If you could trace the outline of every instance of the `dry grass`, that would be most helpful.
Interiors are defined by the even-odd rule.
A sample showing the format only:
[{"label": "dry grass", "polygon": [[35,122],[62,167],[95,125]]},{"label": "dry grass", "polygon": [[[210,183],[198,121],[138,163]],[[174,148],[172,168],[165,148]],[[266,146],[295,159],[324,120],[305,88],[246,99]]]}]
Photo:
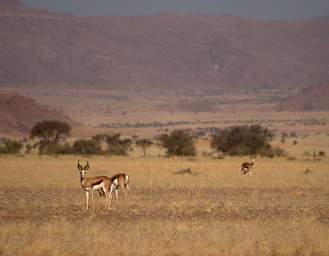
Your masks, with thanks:
[{"label": "dry grass", "polygon": [[123,223],[113,222],[109,217],[107,221],[103,220],[87,219],[74,223],[63,220],[39,224],[23,223],[19,225],[8,224],[2,225],[1,238],[2,255],[89,255],[93,254],[104,255],[240,255],[328,255],[329,245],[327,240],[328,228],[308,219],[287,221],[283,220],[239,222],[227,221],[180,221],[160,220],[140,221],[136,223],[129,221]]},{"label": "dry grass", "polygon": [[[328,157],[315,162],[303,158],[300,153],[315,146],[325,149],[328,144],[328,140],[315,137],[312,144],[309,137],[300,141],[299,145],[284,144],[290,155],[296,156],[296,161],[289,161],[284,158],[257,158],[254,176],[242,176],[239,172],[240,163],[249,158],[229,157],[222,160],[213,160],[199,156],[195,158],[156,158],[157,150],[149,152],[151,156],[143,158],[137,155],[128,158],[122,157],[89,157],[91,168],[88,175],[111,175],[122,170],[130,175],[132,191],[128,197],[121,196],[119,202],[113,199],[111,211],[104,211],[104,202],[97,197],[95,211],[84,212],[85,197],[79,183],[79,176],[76,166],[77,157],[41,157],[33,155],[24,157],[0,157],[2,172],[0,194],[0,255],[115,255],[322,255],[329,255],[329,185]],[[182,168],[191,168],[193,174],[179,175],[172,174]]]}]

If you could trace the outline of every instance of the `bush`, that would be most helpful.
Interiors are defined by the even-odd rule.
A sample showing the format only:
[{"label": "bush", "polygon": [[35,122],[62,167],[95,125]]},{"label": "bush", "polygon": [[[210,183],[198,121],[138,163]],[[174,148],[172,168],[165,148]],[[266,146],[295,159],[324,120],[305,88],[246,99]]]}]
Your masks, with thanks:
[{"label": "bush", "polygon": [[2,144],[4,144],[0,146],[0,154],[17,154],[21,152],[19,151],[23,148],[23,144],[21,142],[11,139],[3,138],[2,140]]},{"label": "bush", "polygon": [[26,144],[25,149],[25,154],[30,154],[33,148],[34,147],[30,144]]},{"label": "bush", "polygon": [[101,152],[101,147],[97,141],[93,139],[86,140],[84,139],[79,139],[74,142],[72,147],[71,150],[71,151],[73,154],[90,155],[100,154]]},{"label": "bush", "polygon": [[127,139],[123,139],[119,138],[122,136],[120,134],[117,134],[113,135],[109,135],[107,136],[108,152],[111,155],[127,156],[128,154],[128,150],[131,150],[131,140],[126,138]]},{"label": "bush", "polygon": [[182,130],[175,130],[169,134],[163,134],[158,138],[161,142],[163,147],[167,149],[167,155],[172,156],[195,156],[196,152],[195,146],[194,144],[193,137],[191,136],[186,132]]},{"label": "bush", "polygon": [[273,133],[266,128],[264,128],[259,125],[252,125],[250,126],[237,126],[224,129],[213,135],[211,142],[211,147],[218,151],[231,155],[245,155],[262,154],[262,152],[267,152],[266,155],[272,149],[269,143],[273,138]]},{"label": "bush", "polygon": [[266,147],[259,152],[260,155],[271,158],[276,157],[282,157],[287,156],[287,154],[283,149],[279,148],[273,148],[270,146],[268,147]]},{"label": "bush", "polygon": [[63,154],[61,155],[71,154],[72,152],[72,148],[70,144],[68,143],[66,143],[62,145],[58,145],[56,149],[56,154]]}]

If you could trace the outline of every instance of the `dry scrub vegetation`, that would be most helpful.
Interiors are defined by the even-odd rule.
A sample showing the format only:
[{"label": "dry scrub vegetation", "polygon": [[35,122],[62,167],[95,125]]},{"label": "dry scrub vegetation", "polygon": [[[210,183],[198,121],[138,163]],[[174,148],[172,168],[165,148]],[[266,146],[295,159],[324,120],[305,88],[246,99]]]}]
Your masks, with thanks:
[{"label": "dry scrub vegetation", "polygon": [[[1,166],[0,209],[0,255],[202,255],[329,255],[329,160],[327,156],[314,162],[299,156],[303,150],[312,148],[306,139],[294,147],[286,141],[286,149],[297,156],[297,160],[289,161],[284,158],[257,158],[253,176],[242,176],[239,171],[241,162],[249,159],[240,157],[230,157],[220,160],[214,160],[199,156],[195,158],[162,158],[153,156],[141,157],[136,155],[129,157],[88,157],[91,168],[88,175],[109,175],[123,171],[129,174],[131,183],[131,192],[129,196],[120,195],[120,202],[113,199],[111,211],[104,211],[104,199],[96,198],[96,210],[87,212],[84,210],[85,196],[80,186],[78,172],[76,168],[76,157],[69,156],[59,157],[41,157],[34,155],[22,157],[0,157]],[[193,174],[173,175],[175,171],[189,167]],[[315,145],[326,148],[328,139],[318,140]]]}]

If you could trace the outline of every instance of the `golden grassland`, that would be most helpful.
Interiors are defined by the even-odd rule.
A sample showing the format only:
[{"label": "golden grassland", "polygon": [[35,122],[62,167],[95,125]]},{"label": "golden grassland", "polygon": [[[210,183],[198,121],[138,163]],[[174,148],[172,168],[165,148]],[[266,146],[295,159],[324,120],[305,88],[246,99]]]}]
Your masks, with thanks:
[{"label": "golden grassland", "polygon": [[[257,158],[254,175],[242,176],[239,171],[241,162],[248,160],[248,157],[226,157],[222,159],[214,159],[203,157],[201,152],[210,150],[207,141],[199,141],[198,146],[199,156],[191,158],[171,158],[159,157],[163,152],[155,147],[149,150],[147,157],[142,157],[142,152],[137,149],[128,157],[110,157],[104,156],[80,157],[81,160],[89,160],[91,167],[87,175],[112,175],[117,172],[125,172],[130,175],[131,193],[127,196],[120,194],[119,203],[113,198],[110,211],[104,211],[104,200],[96,197],[95,210],[84,211],[85,195],[79,184],[79,173],[76,167],[77,156],[67,156],[53,157],[31,155],[23,157],[1,156],[0,219],[0,255],[211,255],[329,255],[329,159],[327,155],[320,160],[312,161],[312,157],[304,155],[306,151],[318,150],[327,151],[329,144],[328,136],[321,135],[298,139],[298,144],[294,146],[290,138],[283,145],[278,141],[273,142],[284,148],[294,160],[283,158]],[[191,168],[192,175],[174,175],[176,171],[184,168]]]}]

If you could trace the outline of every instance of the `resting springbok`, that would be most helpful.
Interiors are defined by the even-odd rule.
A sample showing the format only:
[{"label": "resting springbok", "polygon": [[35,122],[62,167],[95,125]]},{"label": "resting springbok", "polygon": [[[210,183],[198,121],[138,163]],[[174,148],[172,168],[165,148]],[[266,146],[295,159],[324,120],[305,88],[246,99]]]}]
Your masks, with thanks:
[{"label": "resting springbok", "polygon": [[112,195],[112,192],[115,190],[117,201],[118,199],[118,192],[120,188],[126,195],[129,191],[129,176],[124,173],[119,173],[114,175],[109,179],[111,180],[110,191],[110,195]]},{"label": "resting springbok", "polygon": [[111,200],[111,195],[109,191],[112,182],[111,182],[110,178],[106,176],[86,177],[86,173],[89,168],[89,164],[87,160],[85,166],[80,165],[80,163],[78,159],[77,168],[79,169],[80,173],[80,180],[82,188],[85,190],[86,194],[86,210],[88,210],[89,195],[90,197],[91,195],[91,200],[93,208],[94,210],[94,207],[93,192],[97,190],[102,190],[102,193],[104,193],[106,197],[106,202],[105,209],[109,209],[110,208]]},{"label": "resting springbok", "polygon": [[249,173],[250,176],[252,173],[253,167],[255,162],[256,156],[250,156],[250,157],[252,160],[252,162],[246,162],[242,163],[241,168],[241,173],[244,175],[248,173]]}]

